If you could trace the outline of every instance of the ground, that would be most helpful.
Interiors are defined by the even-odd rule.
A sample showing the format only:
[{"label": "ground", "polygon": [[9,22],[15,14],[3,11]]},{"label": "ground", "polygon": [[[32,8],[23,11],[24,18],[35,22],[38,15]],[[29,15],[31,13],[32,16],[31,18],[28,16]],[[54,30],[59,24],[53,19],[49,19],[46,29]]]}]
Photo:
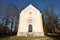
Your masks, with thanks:
[{"label": "ground", "polygon": [[[0,40],[56,40],[57,39],[51,38],[51,37],[45,36],[43,37],[41,36],[41,37],[24,37],[24,36],[11,36],[11,37],[0,38]],[[57,40],[58,40],[58,39]]]}]

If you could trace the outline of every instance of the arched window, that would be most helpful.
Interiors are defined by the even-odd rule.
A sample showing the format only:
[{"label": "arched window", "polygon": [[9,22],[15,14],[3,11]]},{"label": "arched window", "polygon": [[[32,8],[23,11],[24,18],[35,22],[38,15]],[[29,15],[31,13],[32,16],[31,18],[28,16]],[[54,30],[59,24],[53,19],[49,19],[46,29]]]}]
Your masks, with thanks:
[{"label": "arched window", "polygon": [[28,27],[28,32],[32,32],[32,26],[31,23]]}]

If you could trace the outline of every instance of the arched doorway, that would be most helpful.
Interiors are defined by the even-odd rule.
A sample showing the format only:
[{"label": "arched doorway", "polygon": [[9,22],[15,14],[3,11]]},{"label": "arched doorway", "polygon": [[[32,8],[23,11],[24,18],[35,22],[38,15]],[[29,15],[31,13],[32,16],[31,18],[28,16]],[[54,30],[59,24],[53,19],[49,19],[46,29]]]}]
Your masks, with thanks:
[{"label": "arched doorway", "polygon": [[28,32],[32,32],[32,26],[31,23],[28,27]]}]

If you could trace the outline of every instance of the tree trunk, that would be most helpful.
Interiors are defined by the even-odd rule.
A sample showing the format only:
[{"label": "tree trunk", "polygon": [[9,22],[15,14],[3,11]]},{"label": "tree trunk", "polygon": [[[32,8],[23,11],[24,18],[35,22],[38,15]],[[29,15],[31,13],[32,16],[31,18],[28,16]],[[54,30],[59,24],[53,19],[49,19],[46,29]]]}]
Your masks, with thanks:
[{"label": "tree trunk", "polygon": [[12,34],[13,24],[13,20],[12,18],[11,29],[11,36]]}]

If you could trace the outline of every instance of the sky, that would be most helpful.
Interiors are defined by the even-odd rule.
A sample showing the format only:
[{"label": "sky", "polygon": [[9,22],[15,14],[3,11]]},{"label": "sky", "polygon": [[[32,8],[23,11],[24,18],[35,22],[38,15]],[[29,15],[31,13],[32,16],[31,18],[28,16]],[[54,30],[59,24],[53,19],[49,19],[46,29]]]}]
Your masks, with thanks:
[{"label": "sky", "polygon": [[[23,8],[27,7],[30,3],[31,4],[37,8],[38,10],[45,11],[43,10],[51,4],[54,4],[55,6],[55,11],[59,16],[60,12],[60,0],[2,0],[3,3],[2,6],[3,4],[3,8],[5,8],[11,3],[16,4],[20,9]],[[1,0],[0,0],[0,1],[1,1]]]},{"label": "sky", "polygon": [[1,5],[2,5],[2,8],[6,8],[9,4],[13,3],[14,4],[18,6],[16,7],[20,8],[18,9],[25,8],[30,4],[31,4],[36,8],[39,10],[44,11],[45,8],[50,6],[50,4],[52,4],[56,7],[55,8],[54,12],[60,17],[60,0],[0,0],[0,2],[4,3],[3,4],[0,4]]}]

